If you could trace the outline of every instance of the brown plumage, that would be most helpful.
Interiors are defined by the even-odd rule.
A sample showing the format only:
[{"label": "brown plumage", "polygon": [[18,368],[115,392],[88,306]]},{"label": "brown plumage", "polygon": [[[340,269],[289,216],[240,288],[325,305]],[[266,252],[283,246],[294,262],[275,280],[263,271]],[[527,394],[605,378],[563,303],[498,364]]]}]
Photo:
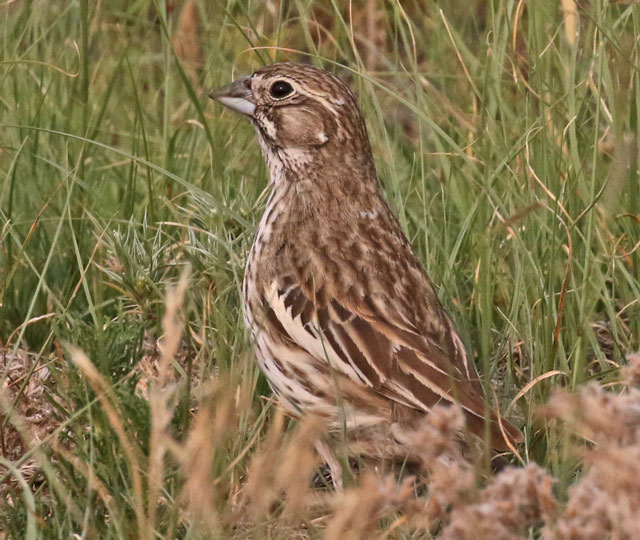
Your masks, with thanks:
[{"label": "brown plumage", "polygon": [[[260,364],[280,402],[293,414],[312,412],[326,417],[334,428],[358,434],[354,451],[386,458],[403,457],[402,428],[411,425],[438,403],[460,403],[471,432],[484,437],[486,405],[477,372],[424,270],[380,191],[365,123],[353,93],[340,79],[313,66],[281,62],[264,68],[210,95],[215,99],[252,119],[270,172],[271,195],[248,259],[244,284],[244,314]],[[492,448],[501,451],[509,449],[493,411],[489,419]],[[507,421],[501,421],[510,445],[521,441],[521,433]]]}]

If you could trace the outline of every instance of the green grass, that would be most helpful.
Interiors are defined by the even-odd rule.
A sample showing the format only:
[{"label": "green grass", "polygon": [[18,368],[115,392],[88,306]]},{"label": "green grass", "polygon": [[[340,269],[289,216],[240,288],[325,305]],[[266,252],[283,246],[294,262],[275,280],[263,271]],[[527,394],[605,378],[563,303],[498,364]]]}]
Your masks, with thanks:
[{"label": "green grass", "polygon": [[[231,381],[249,400],[232,415],[234,427],[212,451],[212,507],[222,516],[230,514],[232,495],[242,487],[251,458],[273,421],[268,389],[254,362],[242,322],[240,299],[243,266],[263,205],[267,174],[250,124],[206,98],[207,91],[275,59],[305,59],[340,74],[357,91],[366,115],[382,186],[487,380],[494,381],[502,410],[528,382],[541,378],[508,412],[526,433],[525,460],[537,462],[558,478],[561,497],[579,470],[563,444],[564,435],[533,416],[557,385],[575,389],[589,380],[616,381],[627,352],[639,349],[640,248],[638,153],[640,89],[640,6],[594,1],[579,8],[579,35],[570,44],[559,2],[402,2],[354,4],[353,24],[339,2],[196,2],[201,18],[195,37],[202,51],[202,66],[194,68],[177,55],[171,39],[178,29],[179,5],[162,1],[58,2],[32,0],[1,5],[0,120],[0,337],[5,359],[25,358],[27,376],[2,395],[2,433],[19,425],[16,400],[43,365],[50,371],[45,397],[58,428],[44,441],[31,441],[27,428],[18,426],[31,452],[21,457],[5,455],[18,470],[0,469],[11,503],[0,503],[0,529],[7,538],[135,538],[204,538],[202,524],[182,497],[185,484],[184,462],[168,457],[160,479],[146,476],[154,450],[148,399],[133,391],[141,375],[132,371],[151,343],[162,336],[166,291],[188,267],[191,276],[182,306],[185,327],[171,394],[169,428],[177,444],[188,441],[194,424],[193,407],[214,401],[229,389],[207,387],[206,381]],[[215,525],[218,536],[287,537],[271,520],[235,527],[222,520]],[[71,344],[83,350],[102,376],[100,384],[71,361]],[[141,464],[143,500],[136,500],[133,466],[125,448],[128,440]],[[159,494],[162,501],[150,523],[136,515],[136,504],[156,507],[145,498]],[[101,399],[108,399],[123,424],[124,440]],[[25,480],[20,466],[35,457],[38,472]],[[308,523],[313,538],[321,534],[322,526]]]}]

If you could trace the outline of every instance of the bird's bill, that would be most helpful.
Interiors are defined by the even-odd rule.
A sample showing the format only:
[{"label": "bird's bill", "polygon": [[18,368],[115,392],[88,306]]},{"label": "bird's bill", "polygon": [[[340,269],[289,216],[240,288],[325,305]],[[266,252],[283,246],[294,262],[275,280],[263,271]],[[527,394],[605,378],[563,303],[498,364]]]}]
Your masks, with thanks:
[{"label": "bird's bill", "polygon": [[250,87],[250,77],[248,76],[237,80],[226,86],[214,91],[209,94],[210,98],[218,101],[227,107],[235,111],[248,116],[253,116],[256,107]]}]

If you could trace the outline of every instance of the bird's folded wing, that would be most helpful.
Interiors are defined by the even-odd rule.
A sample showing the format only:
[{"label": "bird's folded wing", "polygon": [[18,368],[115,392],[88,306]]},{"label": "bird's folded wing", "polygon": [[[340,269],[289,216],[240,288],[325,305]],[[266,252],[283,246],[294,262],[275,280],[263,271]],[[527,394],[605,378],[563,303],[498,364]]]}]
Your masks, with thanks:
[{"label": "bird's folded wing", "polygon": [[[420,335],[407,324],[402,324],[400,314],[384,314],[371,303],[366,306],[351,305],[347,300],[329,296],[322,291],[312,299],[298,286],[292,284],[293,280],[286,280],[287,285],[274,283],[264,296],[266,315],[264,324],[273,326],[270,330],[281,334],[282,338],[305,350],[318,362],[324,362],[353,380],[401,404],[426,412],[437,403],[458,403],[465,411],[470,429],[483,436],[486,411],[481,388],[474,367],[470,371],[465,362],[452,362],[456,355],[465,353],[456,349],[462,345],[446,318],[448,331],[452,333],[448,341],[441,336]],[[519,440],[520,435],[517,429],[505,422],[506,430],[510,439]]]}]

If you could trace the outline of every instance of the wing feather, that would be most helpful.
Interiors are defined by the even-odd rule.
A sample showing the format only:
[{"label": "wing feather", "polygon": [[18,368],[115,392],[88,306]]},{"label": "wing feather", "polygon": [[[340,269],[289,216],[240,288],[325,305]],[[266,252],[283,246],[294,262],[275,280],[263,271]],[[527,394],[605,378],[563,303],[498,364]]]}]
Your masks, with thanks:
[{"label": "wing feather", "polygon": [[[329,362],[332,368],[337,369],[355,381],[400,404],[426,412],[439,402],[460,404],[467,417],[470,430],[483,437],[486,411],[481,385],[474,367],[470,369],[460,340],[443,309],[439,315],[446,324],[445,329],[448,336],[420,334],[395,313],[388,317],[370,301],[367,305],[354,305],[346,299],[333,298],[322,288],[313,300],[301,287],[289,286],[285,289],[274,283],[264,300],[273,315],[266,318],[274,330],[281,333],[319,361]],[[500,450],[507,449],[498,430],[495,414],[491,414],[494,447]],[[504,420],[502,425],[513,442],[521,439],[521,433]]]}]

